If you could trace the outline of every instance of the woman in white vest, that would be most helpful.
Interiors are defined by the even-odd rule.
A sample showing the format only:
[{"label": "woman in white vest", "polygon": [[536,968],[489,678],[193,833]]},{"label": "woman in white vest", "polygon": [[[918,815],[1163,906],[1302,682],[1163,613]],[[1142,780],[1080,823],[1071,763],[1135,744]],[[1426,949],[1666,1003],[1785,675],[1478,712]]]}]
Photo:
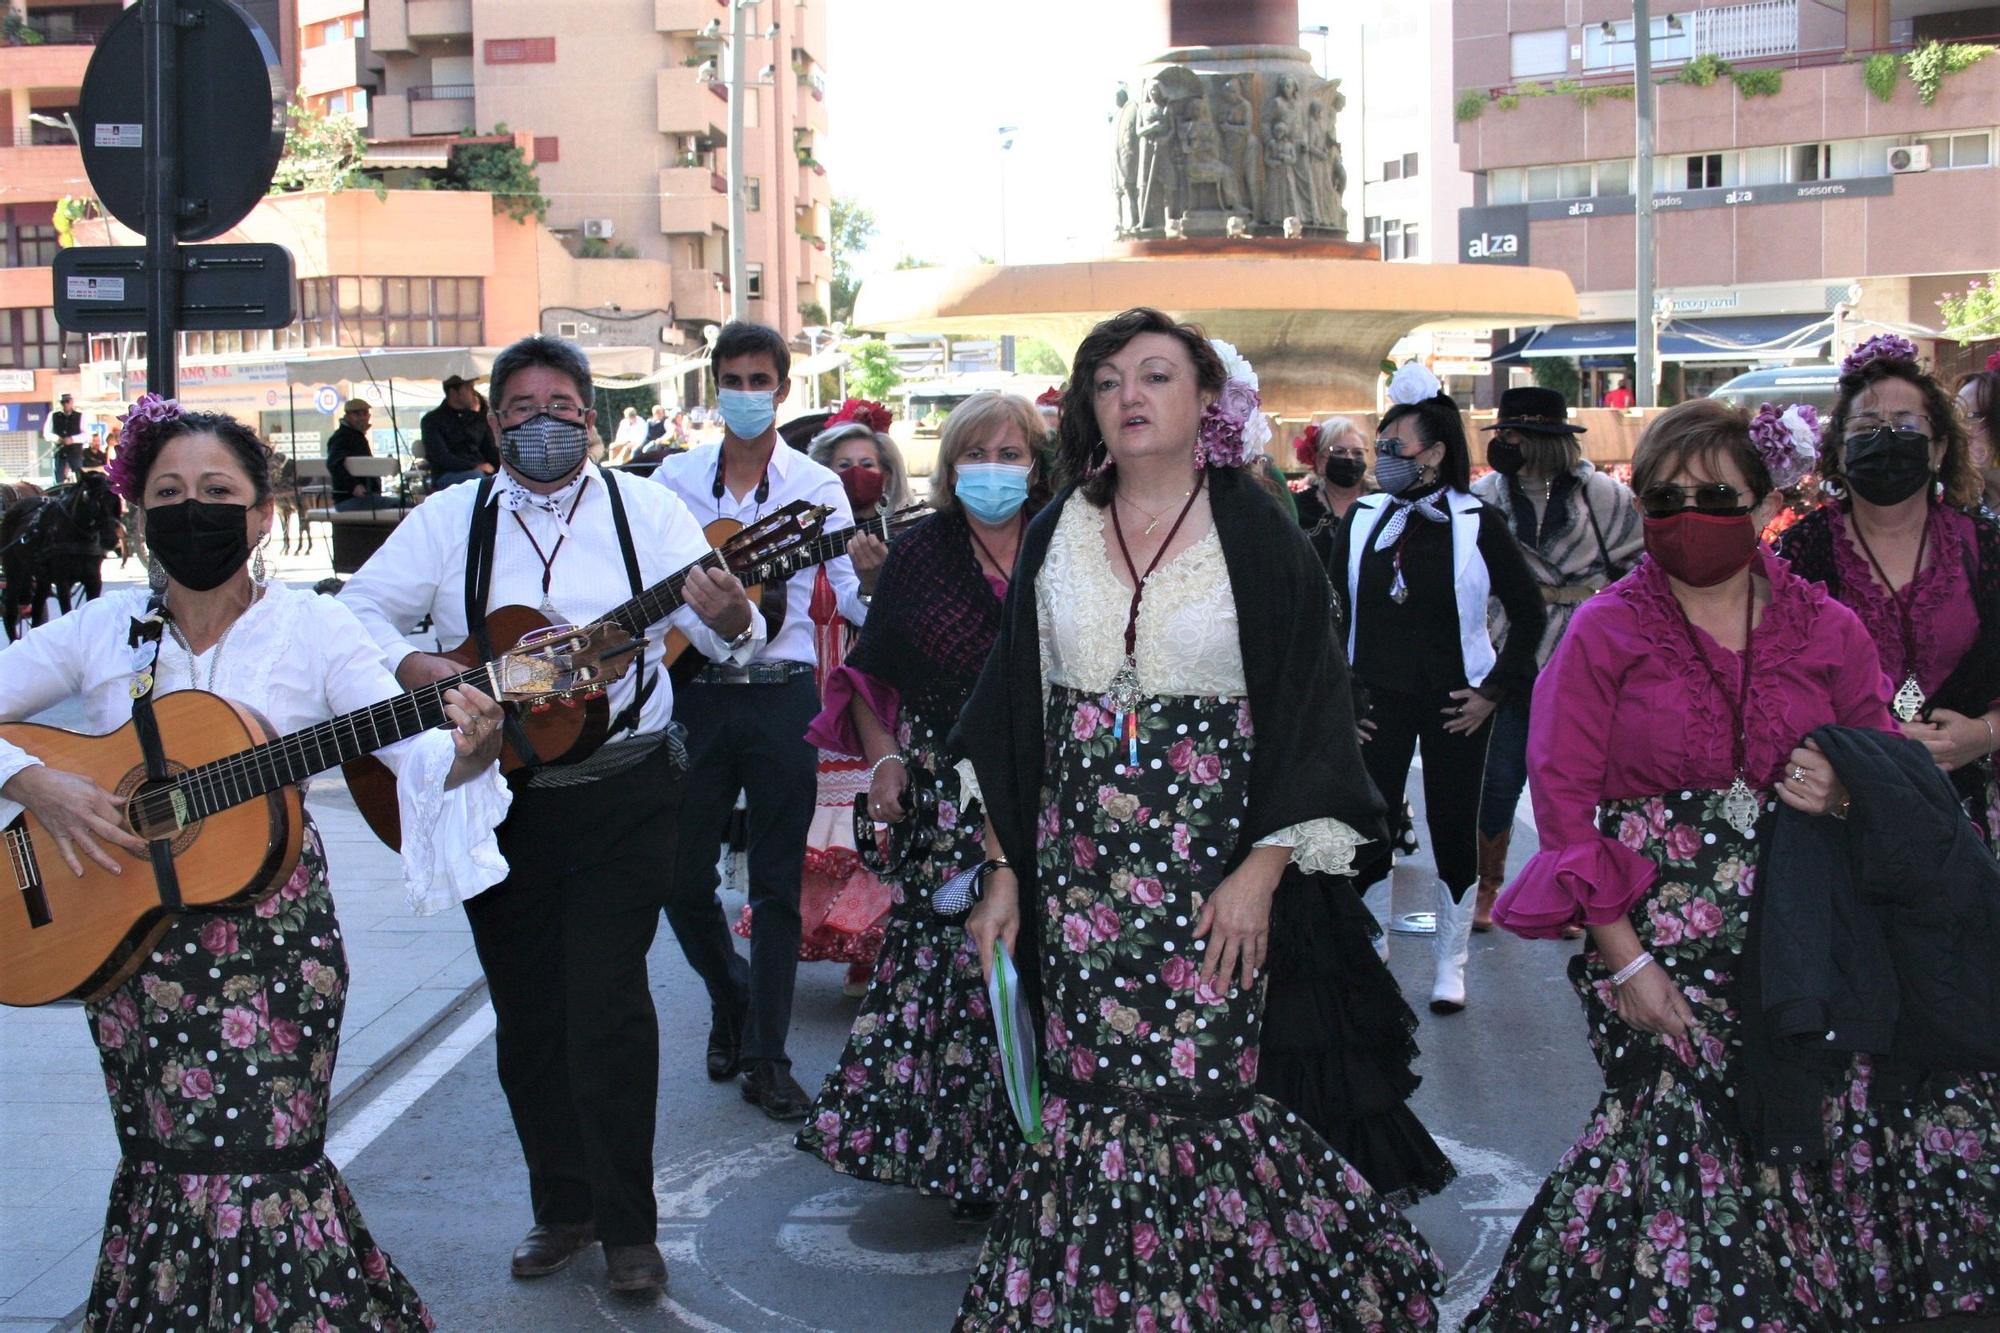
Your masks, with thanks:
[{"label": "woman in white vest", "polygon": [[[1370,706],[1361,726],[1366,764],[1377,787],[1392,805],[1401,798],[1414,756],[1421,748],[1426,822],[1437,875],[1433,1013],[1461,1012],[1477,871],[1476,825],[1493,712],[1504,699],[1524,697],[1532,685],[1545,611],[1534,581],[1504,516],[1469,493],[1469,452],[1460,410],[1427,369],[1413,363],[1397,373],[1391,384],[1392,405],[1378,427],[1375,470],[1380,492],[1357,501],[1340,531],[1333,564],[1344,573],[1349,616],[1348,649],[1356,680],[1366,688]],[[1503,653],[1497,655],[1487,631],[1487,602],[1497,596],[1514,628]],[[1387,848],[1357,866],[1356,882],[1365,893],[1388,876],[1392,864]],[[1386,921],[1391,890],[1383,888],[1375,914]]]}]

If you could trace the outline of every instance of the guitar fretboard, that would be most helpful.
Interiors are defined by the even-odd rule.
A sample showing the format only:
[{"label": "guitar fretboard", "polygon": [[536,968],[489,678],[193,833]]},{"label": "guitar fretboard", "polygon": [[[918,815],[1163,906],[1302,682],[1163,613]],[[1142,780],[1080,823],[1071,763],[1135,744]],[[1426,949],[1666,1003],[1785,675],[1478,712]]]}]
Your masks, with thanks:
[{"label": "guitar fretboard", "polygon": [[133,822],[144,828],[183,826],[442,725],[445,720],[445,692],[469,684],[493,694],[494,686],[489,668],[481,666],[185,771],[139,797]]}]

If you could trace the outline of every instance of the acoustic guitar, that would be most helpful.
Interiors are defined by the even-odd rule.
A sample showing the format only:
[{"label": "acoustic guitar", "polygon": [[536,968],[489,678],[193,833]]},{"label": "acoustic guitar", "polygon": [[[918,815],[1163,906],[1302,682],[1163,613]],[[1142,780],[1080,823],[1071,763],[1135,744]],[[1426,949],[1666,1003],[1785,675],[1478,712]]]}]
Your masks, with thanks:
[{"label": "acoustic guitar", "polygon": [[126,824],[144,841],[170,841],[180,902],[168,902],[149,862],[111,848],[126,870],[116,875],[85,858],[83,876],[71,875],[38,817],[27,811],[0,833],[7,853],[0,891],[0,1004],[29,1007],[65,998],[94,999],[121,984],[138,968],[176,913],[237,909],[260,899],[290,878],[301,851],[304,806],[297,784],[309,776],[446,723],[444,692],[467,683],[499,700],[517,703],[599,691],[628,668],[642,642],[615,624],[539,634],[473,670],[277,738],[257,711],[200,690],[160,695],[153,707],[172,776],[149,780],[134,723],[102,736],[87,736],[33,723],[0,724],[0,736],[57,769],[80,774],[126,800]]}]

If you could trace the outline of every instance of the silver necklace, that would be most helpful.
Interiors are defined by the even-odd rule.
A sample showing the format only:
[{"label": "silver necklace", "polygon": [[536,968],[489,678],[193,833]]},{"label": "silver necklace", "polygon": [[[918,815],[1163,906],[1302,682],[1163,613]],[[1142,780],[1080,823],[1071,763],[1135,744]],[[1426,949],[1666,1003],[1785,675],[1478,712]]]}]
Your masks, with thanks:
[{"label": "silver necklace", "polygon": [[[188,657],[189,665],[190,686],[212,694],[214,682],[229,636],[242,617],[240,616],[226,627],[214,646],[205,681],[196,677],[197,657],[190,642],[176,623],[169,619],[167,625],[170,632]],[[261,596],[260,592],[254,591],[250,605],[254,606]]]}]

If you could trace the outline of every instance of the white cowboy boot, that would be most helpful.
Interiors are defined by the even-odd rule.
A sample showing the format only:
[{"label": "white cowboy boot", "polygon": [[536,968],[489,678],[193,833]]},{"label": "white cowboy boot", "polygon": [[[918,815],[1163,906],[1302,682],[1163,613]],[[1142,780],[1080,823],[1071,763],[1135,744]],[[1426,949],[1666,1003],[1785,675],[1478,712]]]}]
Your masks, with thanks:
[{"label": "white cowboy boot", "polygon": [[1385,880],[1364,895],[1364,903],[1380,929],[1380,934],[1373,944],[1378,957],[1386,964],[1389,957],[1391,926],[1394,918],[1393,907],[1393,880]]},{"label": "white cowboy boot", "polygon": [[1433,940],[1435,978],[1430,1010],[1441,1015],[1458,1013],[1466,1007],[1464,972],[1469,952],[1469,940],[1477,896],[1469,889],[1461,900],[1454,902],[1450,890],[1441,883],[1437,885],[1436,930]]}]

